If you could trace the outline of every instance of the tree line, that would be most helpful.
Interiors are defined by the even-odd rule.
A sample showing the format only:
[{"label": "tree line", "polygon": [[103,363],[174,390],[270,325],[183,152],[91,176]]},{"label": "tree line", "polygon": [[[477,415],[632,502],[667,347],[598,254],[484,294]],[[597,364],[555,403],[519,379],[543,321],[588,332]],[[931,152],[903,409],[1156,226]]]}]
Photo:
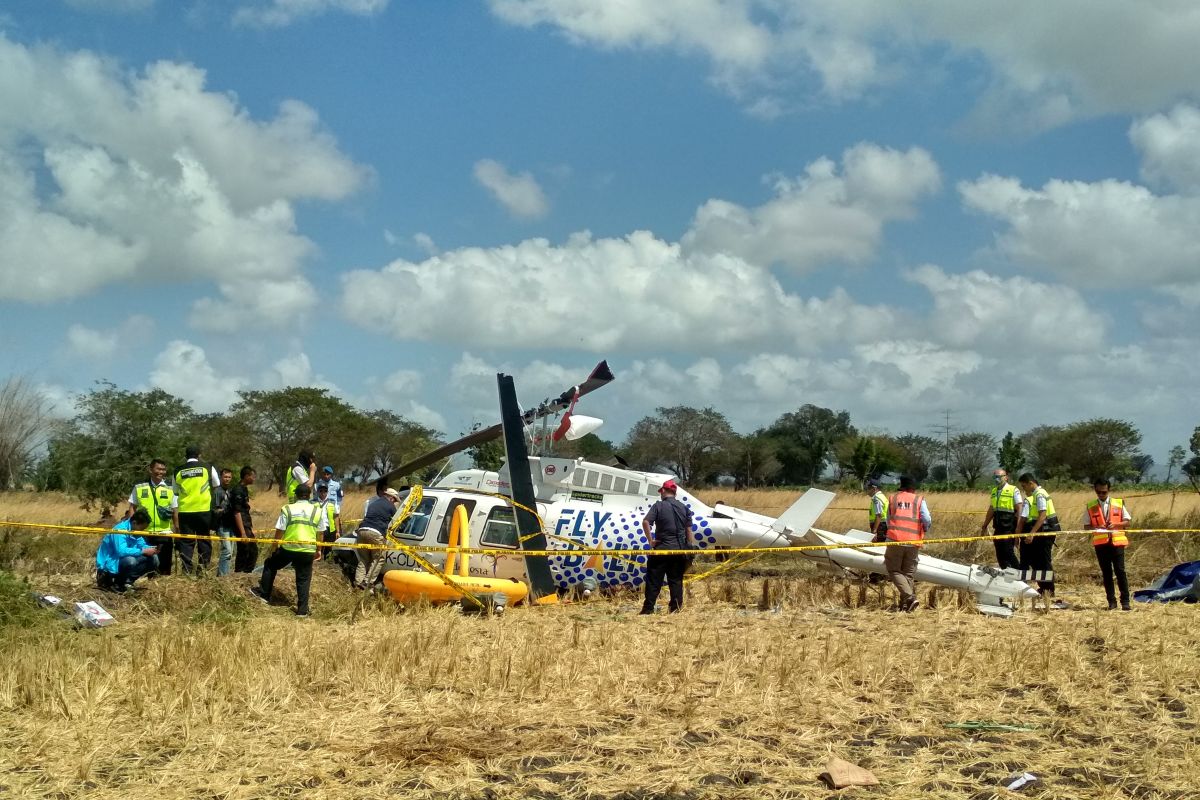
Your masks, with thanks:
[{"label": "tree line", "polygon": [[[109,508],[122,502],[134,484],[144,480],[150,459],[161,458],[171,465],[181,465],[185,448],[191,443],[202,447],[204,461],[236,470],[247,463],[257,469],[261,491],[275,487],[301,450],[312,450],[320,465],[333,465],[338,476],[358,481],[387,472],[412,457],[439,446],[442,434],[387,410],[360,410],[322,389],[295,386],[275,391],[239,391],[239,400],[223,413],[198,414],[183,400],[158,388],[134,393],[103,382],[77,398],[73,418],[45,422],[42,443],[9,465],[0,486],[8,487],[20,481],[42,490],[63,490],[76,496],[86,504]],[[6,426],[0,416],[0,432]]]},{"label": "tree line", "polygon": [[[188,443],[200,445],[207,461],[236,469],[246,463],[258,468],[262,489],[274,487],[302,449],[312,450],[321,465],[332,464],[340,477],[366,481],[442,444],[442,434],[387,410],[360,410],[324,390],[306,387],[239,392],[239,400],[223,413],[198,414],[183,400],[160,389],[134,392],[103,382],[77,397],[73,418],[51,419],[47,399],[23,378],[9,378],[0,388],[0,489],[26,485],[39,489],[67,491],[91,506],[120,504],[154,457],[178,464]],[[1042,425],[1021,433],[961,432],[941,439],[918,433],[893,434],[858,429],[847,412],[806,404],[749,434],[737,434],[723,414],[712,408],[662,407],[638,421],[619,444],[592,435],[557,445],[555,455],[623,462],[636,469],[672,472],[688,485],[710,484],[731,478],[742,486],[810,485],[906,474],[921,482],[975,488],[990,469],[1000,465],[1014,475],[1026,470],[1050,481],[1085,481],[1100,474],[1121,482],[1141,482],[1155,463],[1141,448],[1142,433],[1130,422],[1114,419],[1092,419],[1058,426]],[[1197,426],[1188,445],[1171,448],[1165,477],[1187,477],[1200,486],[1200,430]],[[503,444],[496,440],[469,450],[477,467],[494,470],[502,465]],[[428,480],[431,474],[411,476],[413,480]]]},{"label": "tree line", "polygon": [[[617,451],[635,469],[668,470],[689,484],[712,483],[727,475],[743,486],[811,485],[829,481],[863,481],[873,477],[903,474],[940,484],[956,482],[975,489],[983,476],[999,465],[1015,476],[1023,471],[1034,471],[1041,480],[1086,481],[1098,475],[1124,482],[1142,482],[1155,464],[1153,458],[1140,450],[1142,434],[1130,421],[1100,418],[1063,425],[1041,425],[1019,434],[1007,431],[1001,439],[989,432],[967,431],[940,439],[919,433],[890,434],[858,430],[848,413],[808,404],[780,416],[770,425],[743,436],[735,432],[723,414],[712,408],[664,407],[637,422]],[[1172,448],[1167,465],[1167,483],[1173,475],[1200,479],[1200,430],[1197,426],[1189,443],[1191,458],[1181,445]]]}]

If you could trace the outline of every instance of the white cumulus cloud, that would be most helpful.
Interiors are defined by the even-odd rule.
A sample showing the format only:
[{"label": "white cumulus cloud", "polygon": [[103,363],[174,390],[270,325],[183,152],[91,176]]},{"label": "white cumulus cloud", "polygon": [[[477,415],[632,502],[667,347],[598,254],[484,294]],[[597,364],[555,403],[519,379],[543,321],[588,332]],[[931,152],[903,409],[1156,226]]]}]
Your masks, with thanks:
[{"label": "white cumulus cloud", "polygon": [[[273,120],[257,121],[229,95],[205,89],[205,73],[194,66],[163,61],[134,74],[91,52],[19,45],[0,35],[0,298],[40,303],[76,297],[113,282],[146,287],[198,281],[216,283],[223,299],[203,298],[196,306],[202,317],[233,324],[286,322],[280,299],[294,300],[303,294],[302,264],[314,247],[296,228],[292,203],[301,199],[336,200],[357,189],[367,172],[340,153],[310,107],[286,100]],[[37,186],[38,175],[45,176],[46,191]]]},{"label": "white cumulus cloud", "polygon": [[1101,288],[1109,286],[1167,286],[1177,284],[1195,284],[1200,277],[1200,242],[1194,234],[1200,224],[1200,198],[1172,195],[1156,195],[1145,187],[1119,180],[1088,182],[1051,180],[1040,189],[1026,188],[1015,178],[986,175],[972,182],[961,182],[958,188],[967,207],[1001,222],[1004,227],[996,236],[997,251],[1018,263],[1041,266],[1070,280]]},{"label": "white cumulus cloud", "polygon": [[904,152],[862,142],[844,151],[841,167],[826,157],[810,163],[801,177],[775,179],[776,197],[759,207],[748,208],[723,200],[710,200],[698,209],[690,230],[681,241],[689,251],[735,254],[753,263],[767,265],[779,262],[802,271],[831,261],[860,264],[876,254],[886,221],[913,218],[918,200],[941,187],[940,171],[934,159],[922,148],[912,148]]},{"label": "white cumulus cloud", "polygon": [[893,315],[888,310],[859,305],[838,289],[825,298],[806,298],[786,292],[769,272],[734,256],[687,252],[642,230],[620,239],[595,239],[586,233],[576,234],[560,247],[540,238],[495,248],[468,248],[447,252],[419,263],[398,260],[377,271],[352,271],[343,276],[342,310],[347,319],[398,338],[449,341],[472,347],[556,347],[604,352],[645,350],[682,351],[784,342],[797,349],[812,350],[827,342],[854,340],[888,324]]},{"label": "white cumulus cloud", "polygon": [[512,173],[501,163],[490,159],[483,159],[475,163],[473,171],[476,181],[488,191],[512,216],[522,219],[535,219],[543,217],[549,212],[549,206],[541,187],[530,172]]},{"label": "white cumulus cloud", "polygon": [[1178,104],[1169,113],[1157,114],[1137,121],[1131,126],[1130,137],[1141,158],[1141,173],[1145,179],[1155,185],[1189,194],[1200,194],[1200,109],[1191,104]]},{"label": "white cumulus cloud", "polygon": [[661,49],[687,56],[699,54],[711,63],[710,79],[755,112],[769,117],[795,102],[794,94],[816,94],[839,101],[900,80],[936,80],[936,74],[922,65],[924,59],[956,59],[985,68],[987,78],[975,119],[979,124],[1045,128],[1087,115],[1154,112],[1200,91],[1200,18],[1190,0],[1139,3],[1128,0],[1063,0],[1053,3],[1024,0],[995,4],[989,0],[918,0],[906,3],[878,0],[635,0],[597,4],[588,0],[489,0],[494,15],[510,24],[530,28],[543,26],[562,32],[571,42],[605,49],[624,48]]},{"label": "white cumulus cloud", "polygon": [[387,7],[390,0],[260,0],[260,2],[248,3],[239,7],[234,13],[232,22],[236,25],[269,28],[286,26],[301,20],[333,12],[350,14],[365,17],[381,14]]},{"label": "white cumulus cloud", "polygon": [[247,387],[247,382],[242,378],[219,374],[209,361],[204,349],[190,342],[182,340],[171,340],[156,358],[148,380],[150,384],[187,401],[198,413],[211,413],[224,411],[239,399],[237,392]]},{"label": "white cumulus cloud", "polygon": [[104,330],[97,329],[78,323],[71,324],[66,330],[66,349],[69,355],[89,361],[103,361],[113,358],[121,348],[129,345],[138,340],[147,338],[154,329],[155,322],[147,316],[134,314],[115,328]]}]

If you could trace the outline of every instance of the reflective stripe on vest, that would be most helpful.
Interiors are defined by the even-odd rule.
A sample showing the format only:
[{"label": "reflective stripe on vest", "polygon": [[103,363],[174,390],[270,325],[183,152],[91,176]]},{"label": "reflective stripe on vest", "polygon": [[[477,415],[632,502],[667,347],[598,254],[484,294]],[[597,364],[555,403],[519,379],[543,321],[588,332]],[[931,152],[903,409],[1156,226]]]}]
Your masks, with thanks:
[{"label": "reflective stripe on vest", "polygon": [[1109,505],[1108,518],[1106,519],[1099,499],[1089,502],[1087,509],[1089,524],[1094,530],[1092,537],[1092,546],[1099,546],[1109,544],[1119,547],[1124,547],[1128,545],[1128,539],[1124,531],[1126,524],[1123,511],[1124,507],[1123,500],[1118,498],[1109,498]]},{"label": "reflective stripe on vest", "polygon": [[150,517],[150,522],[146,530],[147,533],[158,533],[171,530],[173,522],[173,512],[171,505],[174,495],[174,490],[165,482],[153,488],[149,483],[137,484],[134,489],[137,500],[137,505],[147,511]]},{"label": "reflective stripe on vest", "polygon": [[285,483],[288,503],[295,503],[295,493],[296,489],[302,482],[296,479],[294,472],[295,466],[302,466],[298,460],[292,467],[288,468],[285,478]]},{"label": "reflective stripe on vest", "polygon": [[[879,491],[872,496],[868,511],[870,524],[876,521],[877,516],[882,516],[885,521],[888,517],[889,501],[886,495]],[[882,509],[882,513],[878,515],[875,510],[875,501],[878,500]]]},{"label": "reflective stripe on vest", "polygon": [[993,487],[990,494],[990,506],[998,513],[1002,513],[1015,514],[1015,497],[1016,487],[1011,484],[1006,484],[1002,487]]},{"label": "reflective stripe on vest", "polygon": [[887,539],[891,541],[906,542],[919,542],[923,539],[924,533],[923,525],[920,519],[920,509],[923,502],[923,497],[911,492],[898,492],[890,498],[888,510],[888,522]]},{"label": "reflective stripe on vest", "polygon": [[1046,505],[1046,516],[1047,520],[1056,517],[1055,507],[1051,498],[1046,490],[1039,485],[1027,499],[1028,500],[1027,519],[1031,522],[1035,521],[1039,515],[1036,499],[1040,496],[1045,497]]},{"label": "reflective stripe on vest", "polygon": [[212,507],[212,500],[210,478],[210,468],[207,464],[198,463],[178,469],[174,475],[174,483],[179,496],[178,511],[183,513],[209,512]]},{"label": "reflective stripe on vest", "polygon": [[317,530],[318,524],[321,514],[321,508],[308,501],[302,500],[284,507],[283,512],[286,524],[281,545],[284,549],[299,552],[316,552]]},{"label": "reflective stripe on vest", "polygon": [[327,527],[329,532],[336,533],[337,529],[336,524],[336,505],[330,500],[321,505],[327,517]]}]

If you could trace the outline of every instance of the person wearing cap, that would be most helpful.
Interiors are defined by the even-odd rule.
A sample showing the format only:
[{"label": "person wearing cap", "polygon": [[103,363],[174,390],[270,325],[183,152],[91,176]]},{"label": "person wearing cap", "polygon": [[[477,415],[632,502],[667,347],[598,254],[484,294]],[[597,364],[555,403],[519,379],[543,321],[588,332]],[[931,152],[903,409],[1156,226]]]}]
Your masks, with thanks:
[{"label": "person wearing cap", "polygon": [[400,494],[396,489],[386,488],[381,494],[370,500],[355,535],[359,544],[373,546],[368,548],[355,548],[359,563],[355,573],[355,587],[369,591],[373,586],[382,563],[382,546],[385,542],[385,534],[395,514],[401,498]]},{"label": "person wearing cap", "polygon": [[[651,550],[681,550],[693,548],[691,510],[676,498],[678,487],[675,481],[667,479],[659,490],[660,500],[652,505],[641,525]],[[682,608],[684,601],[683,579],[690,561],[689,555],[672,554],[656,555],[652,554],[647,558],[645,599],[640,614],[653,614],[665,579],[669,592],[669,612],[678,612]]]},{"label": "person wearing cap", "polygon": [[[207,537],[211,534],[214,490],[220,486],[219,476],[215,468],[201,461],[201,448],[195,444],[186,448],[184,465],[175,471],[173,479],[174,488],[178,501],[175,511],[175,529],[179,534],[200,537]],[[193,539],[181,538],[176,545],[183,571],[188,574],[207,568],[212,556],[212,542],[206,538]],[[197,556],[198,564],[193,564],[193,555]]]},{"label": "person wearing cap", "polygon": [[888,508],[888,498],[881,490],[879,479],[869,479],[865,486],[865,490],[869,497],[868,519],[874,543],[886,540]]},{"label": "person wearing cap", "polygon": [[[329,484],[318,482],[316,502],[320,507],[327,520],[327,529],[324,539],[325,543],[332,543],[337,539],[340,528],[340,514],[337,505],[330,495]],[[328,548],[323,547],[322,552],[327,554]]]},{"label": "person wearing cap", "polygon": [[315,496],[320,497],[320,490],[322,486],[326,486],[328,500],[333,502],[339,514],[344,498],[344,492],[340,482],[334,479],[334,470],[332,466],[327,465],[322,468],[321,476],[316,482],[316,491]]}]

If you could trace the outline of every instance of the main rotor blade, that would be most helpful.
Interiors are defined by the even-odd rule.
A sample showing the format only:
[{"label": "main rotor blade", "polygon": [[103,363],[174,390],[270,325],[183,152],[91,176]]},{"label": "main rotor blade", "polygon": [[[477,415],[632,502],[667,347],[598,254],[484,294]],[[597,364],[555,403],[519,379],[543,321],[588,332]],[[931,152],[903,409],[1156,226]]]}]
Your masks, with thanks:
[{"label": "main rotor blade", "polygon": [[[480,444],[499,438],[504,431],[500,423],[469,434],[397,467],[381,477],[388,482],[427,467],[445,458]],[[569,388],[557,397],[525,412],[521,417],[523,424],[527,426],[537,419],[559,413],[569,407],[572,399],[577,395],[581,397],[609,384],[614,377],[605,359],[597,365],[583,383]]]}]

